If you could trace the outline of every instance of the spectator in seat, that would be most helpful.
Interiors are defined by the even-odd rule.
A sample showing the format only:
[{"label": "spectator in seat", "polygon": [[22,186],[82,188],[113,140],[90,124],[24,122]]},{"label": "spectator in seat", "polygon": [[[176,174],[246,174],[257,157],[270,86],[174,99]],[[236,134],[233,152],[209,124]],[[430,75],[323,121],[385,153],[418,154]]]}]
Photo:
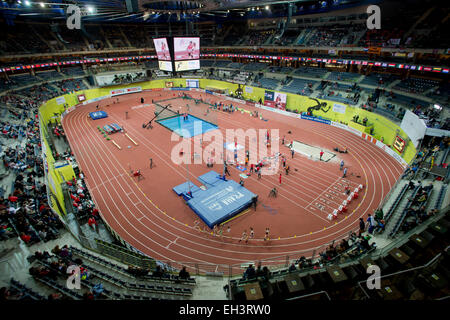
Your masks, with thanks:
[{"label": "spectator in seat", "polygon": [[427,192],[433,189],[433,185],[431,181],[430,184],[422,189],[425,190],[423,191]]},{"label": "spectator in seat", "polygon": [[188,271],[187,271],[185,266],[183,266],[182,270],[180,270],[179,274],[179,278],[182,279],[189,279],[190,277],[190,275]]},{"label": "spectator in seat", "polygon": [[8,290],[8,288],[4,287],[3,286],[0,290],[0,301],[13,300],[18,300],[22,298],[23,294],[22,292],[13,293],[12,291]]},{"label": "spectator in seat", "polygon": [[368,214],[367,222],[368,226],[368,233],[371,234],[372,234],[374,229],[376,225],[376,224],[375,220],[371,214]]},{"label": "spectator in seat", "polygon": [[94,296],[94,298],[97,298],[101,296],[104,290],[104,289],[101,283],[99,283],[93,286],[93,291],[92,289]]},{"label": "spectator in seat", "polygon": [[62,300],[62,296],[63,298],[62,294],[56,293],[52,293],[54,294],[50,294],[48,297],[48,300]]},{"label": "spectator in seat", "polygon": [[267,266],[264,266],[263,269],[263,277],[266,279],[264,280],[269,280],[270,278],[270,272]]},{"label": "spectator in seat", "polygon": [[359,227],[360,227],[359,232],[360,236],[365,230],[365,223],[362,217],[361,219],[360,217],[359,222]]},{"label": "spectator in seat", "polygon": [[72,256],[72,254],[69,249],[67,245],[66,245],[60,250],[59,255],[60,257],[64,258],[68,257],[71,258]]},{"label": "spectator in seat", "polygon": [[152,276],[155,277],[162,277],[164,273],[160,266],[159,265],[157,266],[156,267],[155,271],[153,271]]},{"label": "spectator in seat", "polygon": [[381,208],[377,210],[376,209],[375,215],[375,219],[378,221],[383,219],[384,215],[382,208]]},{"label": "spectator in seat", "polygon": [[296,271],[297,269],[294,263],[292,263],[288,270],[290,272]]},{"label": "spectator in seat", "polygon": [[21,240],[22,240],[27,244],[29,244],[31,241],[31,236],[26,234],[23,231],[20,236]]},{"label": "spectator in seat", "polygon": [[83,296],[83,300],[94,300],[94,294],[91,292],[87,293],[84,293]]},{"label": "spectator in seat", "polygon": [[256,277],[256,272],[252,264],[250,264],[246,270],[244,274],[244,279],[252,279]]},{"label": "spectator in seat", "polygon": [[88,220],[88,225],[93,229],[94,229],[98,228],[98,224],[94,217],[92,215]]},{"label": "spectator in seat", "polygon": [[385,229],[385,221],[383,219],[379,219],[377,225],[375,229],[375,232],[380,233],[382,233]]}]

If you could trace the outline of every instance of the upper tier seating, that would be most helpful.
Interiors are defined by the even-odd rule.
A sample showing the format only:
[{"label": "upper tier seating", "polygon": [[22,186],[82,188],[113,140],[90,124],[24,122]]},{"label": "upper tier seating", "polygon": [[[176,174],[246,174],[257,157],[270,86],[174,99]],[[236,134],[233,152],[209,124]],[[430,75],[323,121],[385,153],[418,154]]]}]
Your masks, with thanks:
[{"label": "upper tier seating", "polygon": [[294,74],[302,76],[312,77],[317,78],[321,78],[328,72],[327,70],[322,68],[306,67],[298,67],[294,72]]},{"label": "upper tier seating", "polygon": [[439,82],[432,80],[417,78],[409,78],[404,80],[403,80],[394,86],[395,89],[411,93],[422,93],[430,89],[439,85]]},{"label": "upper tier seating", "polygon": [[302,79],[294,78],[292,82],[285,86],[283,86],[281,90],[296,94],[300,94],[305,95],[309,94],[313,91],[308,88],[311,83],[313,87],[317,82],[316,81],[306,80]]}]

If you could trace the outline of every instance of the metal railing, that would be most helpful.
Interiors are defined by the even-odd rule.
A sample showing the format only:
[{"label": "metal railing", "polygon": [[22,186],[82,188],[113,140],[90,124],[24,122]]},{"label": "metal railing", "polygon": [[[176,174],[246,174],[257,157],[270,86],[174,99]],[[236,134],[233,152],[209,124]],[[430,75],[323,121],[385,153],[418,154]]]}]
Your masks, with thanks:
[{"label": "metal railing", "polygon": [[[430,266],[439,259],[442,255],[442,253],[438,253],[435,257],[432,258],[429,262],[422,266],[415,267],[400,271],[389,274],[374,278],[373,279],[380,279],[391,277],[398,275],[415,271],[424,269]],[[367,281],[363,280],[358,282],[358,285],[363,292],[366,296],[366,297],[370,299],[371,297],[366,291],[362,285],[361,284]],[[444,250],[448,250],[449,246]]]},{"label": "metal railing", "polygon": [[324,294],[329,301],[331,301],[331,299],[329,295],[326,291],[318,291],[320,292],[315,292],[313,293],[300,296],[292,298],[286,299],[288,301],[292,301],[301,299],[306,298],[311,296],[315,296]]}]

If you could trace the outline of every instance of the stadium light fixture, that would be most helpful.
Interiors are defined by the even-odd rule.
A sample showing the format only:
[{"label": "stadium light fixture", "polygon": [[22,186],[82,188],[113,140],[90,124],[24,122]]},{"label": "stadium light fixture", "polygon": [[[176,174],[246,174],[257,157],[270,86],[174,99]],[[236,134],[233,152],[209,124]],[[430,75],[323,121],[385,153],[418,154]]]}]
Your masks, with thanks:
[{"label": "stadium light fixture", "polygon": [[26,6],[30,6],[31,5],[30,1],[26,0],[25,3]]},{"label": "stadium light fixture", "polygon": [[266,10],[269,10],[270,8],[269,4],[268,6],[267,4],[265,7]]},{"label": "stadium light fixture", "polygon": [[40,5],[43,9],[45,6],[46,5],[42,2],[40,2]]},{"label": "stadium light fixture", "polygon": [[22,3],[21,0],[18,0],[17,3],[20,4]]}]

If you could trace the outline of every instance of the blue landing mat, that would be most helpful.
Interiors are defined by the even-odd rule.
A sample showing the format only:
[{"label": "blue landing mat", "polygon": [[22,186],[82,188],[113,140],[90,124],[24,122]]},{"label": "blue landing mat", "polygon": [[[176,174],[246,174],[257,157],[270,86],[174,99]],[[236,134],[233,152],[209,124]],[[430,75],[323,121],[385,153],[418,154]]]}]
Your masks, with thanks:
[{"label": "blue landing mat", "polygon": [[[174,187],[173,189],[178,196],[188,192],[189,190],[188,186],[188,182],[186,182],[184,183]],[[192,194],[193,194],[201,189],[189,181]]]},{"label": "blue landing mat", "polygon": [[252,204],[252,199],[258,195],[256,195],[234,181],[232,180],[225,181],[221,180],[213,186],[205,190],[200,190],[193,195],[193,198],[188,200],[187,203],[191,208],[210,228],[227,220],[239,213]]},{"label": "blue landing mat", "polygon": [[212,170],[211,171],[198,177],[198,180],[203,184],[207,186],[213,186],[218,182],[222,181],[223,182],[225,180],[220,179],[220,174]]}]

